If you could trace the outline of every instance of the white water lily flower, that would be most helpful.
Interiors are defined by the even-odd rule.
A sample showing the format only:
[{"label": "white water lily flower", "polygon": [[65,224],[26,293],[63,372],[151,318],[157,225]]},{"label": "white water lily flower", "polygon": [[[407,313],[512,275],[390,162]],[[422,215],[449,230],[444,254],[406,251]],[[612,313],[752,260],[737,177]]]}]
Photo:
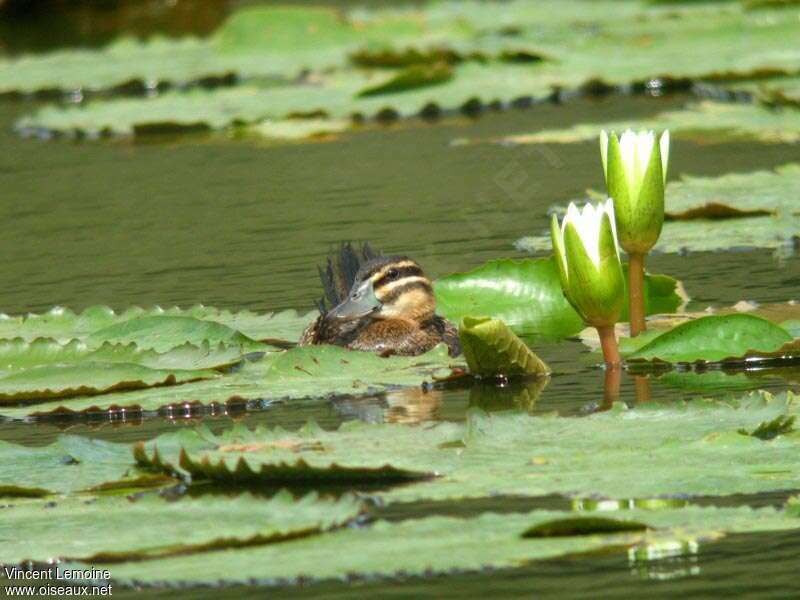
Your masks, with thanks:
[{"label": "white water lily flower", "polygon": [[619,137],[615,134],[602,131],[600,135],[600,149],[609,196],[614,198],[620,244],[628,253],[645,254],[654,246],[660,234],[664,218],[664,195],[669,153],[669,131],[664,131],[659,138],[653,131],[638,131],[627,130]]},{"label": "white water lily flower", "polygon": [[624,305],[624,282],[618,247],[615,218],[614,201],[610,198],[596,206],[587,203],[581,211],[574,203],[570,204],[563,220],[559,225],[557,216],[553,215],[551,226],[551,234],[562,288],[567,299],[587,323],[596,327],[612,325],[618,321]]}]

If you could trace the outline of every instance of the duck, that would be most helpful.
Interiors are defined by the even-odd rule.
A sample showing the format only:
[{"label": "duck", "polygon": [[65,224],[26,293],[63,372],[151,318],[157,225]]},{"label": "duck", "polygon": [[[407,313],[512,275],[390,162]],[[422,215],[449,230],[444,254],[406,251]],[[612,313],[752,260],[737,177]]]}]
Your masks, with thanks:
[{"label": "duck", "polygon": [[[319,269],[326,296],[317,303],[321,314],[304,330],[298,346],[329,344],[382,355],[417,356],[430,350],[440,343],[446,344],[450,357],[458,356],[462,352],[457,327],[446,319],[436,314],[436,303],[431,280],[427,277],[419,263],[407,256],[385,256],[377,254],[366,243],[358,253],[349,243],[340,249],[337,265],[329,257],[327,269]],[[327,309],[326,298],[333,308]]]}]

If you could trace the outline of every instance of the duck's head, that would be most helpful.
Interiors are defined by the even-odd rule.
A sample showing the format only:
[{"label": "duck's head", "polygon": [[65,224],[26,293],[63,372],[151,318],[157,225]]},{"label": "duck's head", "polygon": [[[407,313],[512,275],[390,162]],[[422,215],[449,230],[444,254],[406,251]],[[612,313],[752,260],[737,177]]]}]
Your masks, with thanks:
[{"label": "duck's head", "polygon": [[327,313],[326,317],[341,320],[353,320],[368,317],[375,319],[403,319],[421,322],[433,316],[435,311],[435,300],[431,281],[427,278],[419,264],[413,260],[403,256],[376,258],[365,263],[356,274],[354,283],[348,295],[342,302]]}]

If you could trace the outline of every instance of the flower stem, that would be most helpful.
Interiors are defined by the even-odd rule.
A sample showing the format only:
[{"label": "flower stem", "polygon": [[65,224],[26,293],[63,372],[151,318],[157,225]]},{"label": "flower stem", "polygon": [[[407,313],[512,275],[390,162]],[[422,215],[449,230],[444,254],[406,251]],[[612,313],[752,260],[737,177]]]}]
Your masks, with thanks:
[{"label": "flower stem", "polygon": [[615,333],[615,327],[612,325],[608,326],[597,327],[605,362],[608,368],[618,369],[622,365]]},{"label": "flower stem", "polygon": [[635,337],[646,330],[645,311],[644,284],[644,254],[629,254],[629,317],[631,336]]}]

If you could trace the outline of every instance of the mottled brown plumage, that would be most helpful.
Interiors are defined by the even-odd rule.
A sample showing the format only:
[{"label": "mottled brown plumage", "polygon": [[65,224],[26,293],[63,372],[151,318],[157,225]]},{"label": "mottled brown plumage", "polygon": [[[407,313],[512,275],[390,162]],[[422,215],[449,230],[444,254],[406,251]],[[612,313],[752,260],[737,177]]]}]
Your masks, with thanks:
[{"label": "mottled brown plumage", "polygon": [[[452,323],[435,314],[435,300],[431,283],[417,263],[405,256],[375,257],[367,245],[363,248],[360,256],[348,245],[342,247],[337,265],[329,260],[327,270],[320,272],[328,301],[336,306],[326,311],[324,298],[320,303],[321,315],[304,332],[298,345],[331,344],[358,350],[376,352],[382,355],[420,355],[442,342],[447,345],[451,356],[460,354],[461,350],[457,329]],[[344,280],[349,277],[342,272],[352,268],[354,261],[361,266],[351,278],[349,292],[342,294]]]}]

